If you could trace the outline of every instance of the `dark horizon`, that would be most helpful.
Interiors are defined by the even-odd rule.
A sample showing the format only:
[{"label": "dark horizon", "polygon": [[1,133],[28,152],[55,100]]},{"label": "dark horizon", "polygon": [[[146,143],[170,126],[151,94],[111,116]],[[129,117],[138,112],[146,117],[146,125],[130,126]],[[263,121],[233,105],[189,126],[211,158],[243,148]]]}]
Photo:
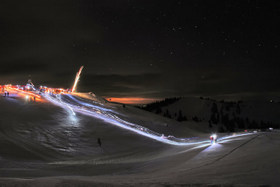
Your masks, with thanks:
[{"label": "dark horizon", "polygon": [[0,23],[1,53],[0,84],[25,84],[30,76],[35,85],[70,88],[73,83],[76,73],[81,65],[85,65],[78,87],[79,91],[93,92],[101,96],[109,98],[135,98],[158,99],[179,96],[206,96],[220,98],[242,98],[246,97],[269,98],[279,98],[280,88],[279,62],[280,32],[279,22],[280,14],[280,5],[278,1],[220,1],[210,2],[197,0],[193,1],[89,1],[8,1],[0,3]]}]

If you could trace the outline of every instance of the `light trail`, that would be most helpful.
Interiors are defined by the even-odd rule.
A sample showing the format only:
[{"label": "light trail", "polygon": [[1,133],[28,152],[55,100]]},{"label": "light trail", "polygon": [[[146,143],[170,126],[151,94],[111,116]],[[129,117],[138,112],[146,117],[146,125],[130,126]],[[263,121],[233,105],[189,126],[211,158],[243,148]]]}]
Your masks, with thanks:
[{"label": "light trail", "polygon": [[[75,116],[76,112],[96,118],[100,119],[104,121],[117,126],[134,132],[141,135],[158,141],[164,143],[172,145],[183,146],[194,145],[198,148],[207,146],[211,145],[210,140],[198,141],[200,140],[194,141],[196,137],[188,138],[177,138],[173,136],[169,135],[170,136],[165,136],[162,134],[158,133],[140,125],[133,123],[129,122],[118,117],[116,112],[111,109],[105,108],[101,106],[97,106],[93,104],[81,101],[75,97],[69,94],[64,94],[63,97],[69,97],[65,101],[61,98],[61,94],[52,94],[46,93],[42,96],[50,102],[56,105],[66,109],[70,111],[73,116]],[[31,96],[35,97],[39,100],[42,99],[41,95],[31,92],[19,89],[11,86],[10,84],[5,87],[9,90],[12,90],[27,97]],[[235,134],[227,136],[224,136],[218,139],[218,143],[223,143],[228,142],[237,137],[251,135],[254,133],[242,133],[240,134]],[[82,66],[77,74],[78,79],[83,67]]]},{"label": "light trail", "polygon": [[110,112],[113,112],[113,110],[101,107],[91,104],[84,102],[81,101],[77,99],[73,96],[69,94],[66,95],[71,98],[73,100],[81,105],[82,105],[93,108],[103,110]]},{"label": "light trail", "polygon": [[231,135],[222,137],[218,139],[217,143],[224,143],[232,141],[231,140],[231,139],[239,137],[247,136],[248,135],[252,135],[256,133],[242,133],[238,134],[234,133]]},{"label": "light trail", "polygon": [[56,95],[56,98],[58,98],[60,102],[61,103],[62,103],[69,108],[69,110],[73,113],[71,114],[75,116],[76,114],[70,106],[66,103],[61,100],[61,95]]},{"label": "light trail", "polygon": [[8,89],[13,90],[17,92],[19,92],[23,94],[27,94],[27,95],[35,97],[39,99],[41,98],[41,96],[32,92],[21,90],[17,88],[8,87]]},{"label": "light trail", "polygon": [[[10,87],[12,86],[8,86],[6,87],[8,91],[10,90],[14,92],[16,92],[17,95],[20,95],[25,97],[27,98],[25,99],[29,99],[29,97],[31,98],[36,98],[36,102],[44,102],[44,101],[41,96],[41,95],[34,93],[30,91],[27,91],[16,88]],[[26,97],[27,95],[28,97]]]},{"label": "light trail", "polygon": [[74,83],[71,91],[74,92],[76,91],[76,87],[80,77],[80,75],[84,66],[81,66],[77,74],[76,75]]},{"label": "light trail", "polygon": [[[164,143],[172,145],[182,146],[195,145],[202,145],[209,144],[210,140],[199,141],[193,142],[189,142],[194,138],[177,138],[173,136],[167,136],[167,137],[162,134],[158,133],[147,128],[124,120],[119,118],[118,116],[111,114],[105,111],[102,110],[105,108],[100,107],[99,109],[89,108],[88,108],[84,106],[78,106],[68,103],[63,102],[61,99],[57,99],[52,96],[48,95],[50,94],[45,94],[44,97],[49,101],[54,104],[63,108],[67,109],[71,108],[71,110],[79,113],[99,119],[122,128],[125,129],[129,130],[141,135],[158,141]],[[234,136],[227,136],[220,140],[230,139],[228,138],[236,137]],[[247,135],[252,135],[249,133],[247,133],[242,136]],[[238,135],[241,136],[243,135]]]}]

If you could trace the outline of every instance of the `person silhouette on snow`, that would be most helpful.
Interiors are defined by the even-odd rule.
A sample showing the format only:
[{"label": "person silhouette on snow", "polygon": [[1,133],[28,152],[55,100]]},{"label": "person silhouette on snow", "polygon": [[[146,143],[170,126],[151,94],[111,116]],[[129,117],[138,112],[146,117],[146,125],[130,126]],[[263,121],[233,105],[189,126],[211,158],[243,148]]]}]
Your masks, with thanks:
[{"label": "person silhouette on snow", "polygon": [[98,137],[97,142],[99,146],[100,148],[101,146],[101,139],[99,138]]}]

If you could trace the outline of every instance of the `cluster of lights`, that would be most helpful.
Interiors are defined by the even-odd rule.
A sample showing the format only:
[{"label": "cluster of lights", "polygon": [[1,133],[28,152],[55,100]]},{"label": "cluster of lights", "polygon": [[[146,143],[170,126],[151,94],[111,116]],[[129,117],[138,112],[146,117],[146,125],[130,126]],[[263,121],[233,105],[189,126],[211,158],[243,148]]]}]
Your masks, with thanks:
[{"label": "cluster of lights", "polygon": [[42,97],[38,94],[34,93],[30,91],[26,91],[18,88],[19,87],[9,85],[8,87],[7,85],[7,89],[9,89],[23,94],[26,95],[26,99],[28,95],[28,97],[29,99],[29,95],[31,97],[37,97],[35,98],[39,99]]}]

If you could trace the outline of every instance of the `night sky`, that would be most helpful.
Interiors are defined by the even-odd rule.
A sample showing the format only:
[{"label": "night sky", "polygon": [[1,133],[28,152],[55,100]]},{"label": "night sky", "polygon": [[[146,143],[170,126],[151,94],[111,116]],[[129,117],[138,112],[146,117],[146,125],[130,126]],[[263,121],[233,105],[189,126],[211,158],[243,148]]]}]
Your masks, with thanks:
[{"label": "night sky", "polygon": [[90,91],[105,97],[161,98],[179,96],[241,97],[268,96],[280,96],[280,1],[233,0],[216,1],[193,1],[189,0],[181,1],[150,0],[102,1],[85,0],[75,1],[68,0],[44,1],[26,1],[0,0],[0,84],[25,84],[30,76],[36,86],[43,85],[68,88],[72,86],[76,73],[81,65],[85,66],[78,88],[79,91]]}]

